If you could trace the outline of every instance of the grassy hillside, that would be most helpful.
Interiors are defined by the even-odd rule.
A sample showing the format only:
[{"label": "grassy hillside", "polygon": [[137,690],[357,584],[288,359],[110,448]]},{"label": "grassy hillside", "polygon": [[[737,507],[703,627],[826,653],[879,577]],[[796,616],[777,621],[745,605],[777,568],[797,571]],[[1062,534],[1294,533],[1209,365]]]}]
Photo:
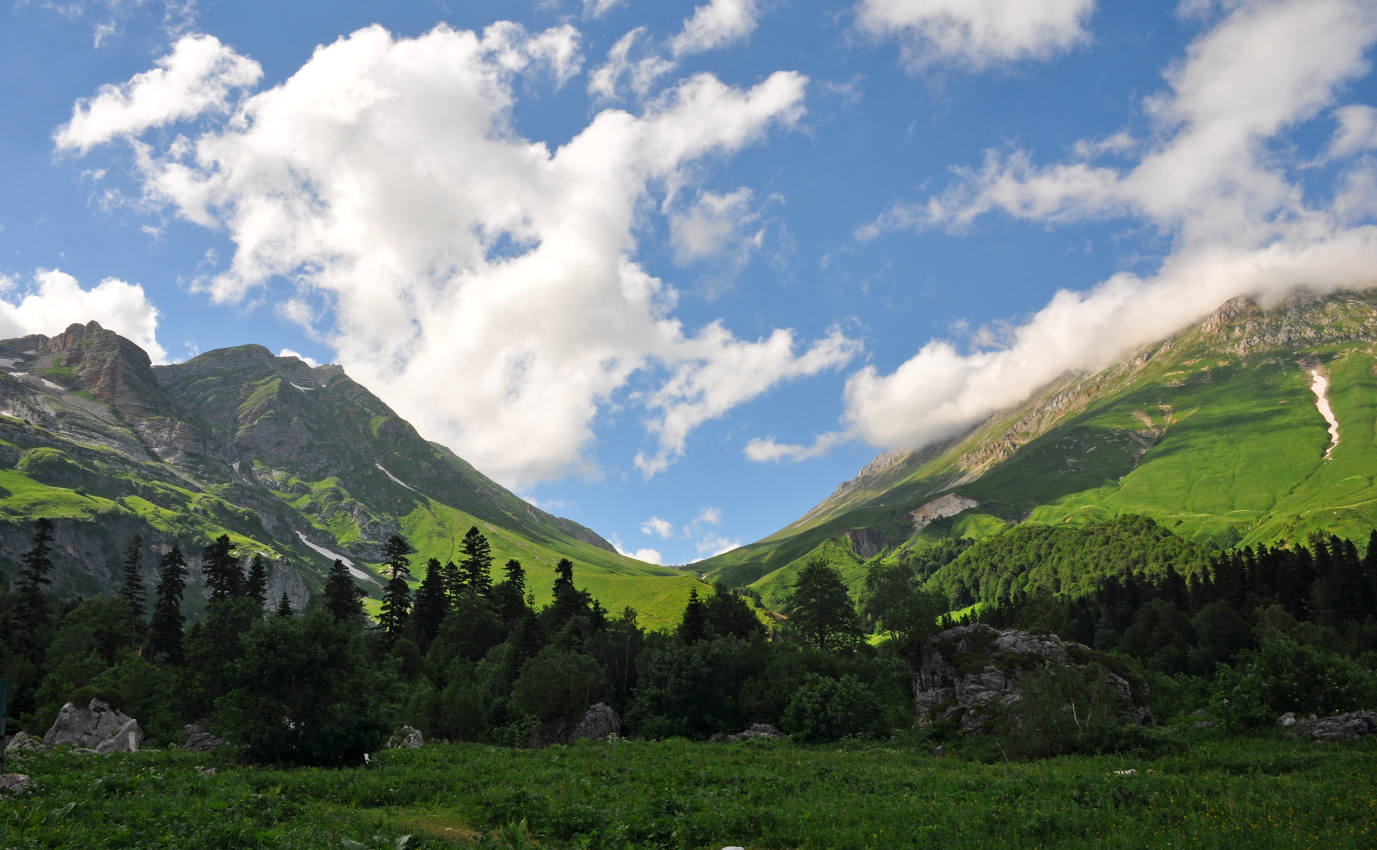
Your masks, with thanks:
[{"label": "grassy hillside", "polygon": [[[763,540],[707,561],[703,566],[712,578],[753,587],[767,600],[779,600],[801,563],[813,554],[825,554],[857,586],[867,560],[896,557],[941,535],[987,536],[1017,523],[1084,524],[1130,514],[1147,516],[1188,541],[1212,548],[1301,540],[1316,530],[1362,539],[1377,522],[1377,321],[1377,292],[1296,299],[1269,310],[1235,301],[1205,321],[1093,375],[1064,377],[1014,408],[996,415],[964,437],[917,453],[885,455],[800,520]],[[1339,425],[1340,442],[1327,457],[1331,437],[1312,390],[1312,369],[1328,380],[1327,396]],[[948,493],[979,504],[924,525],[912,515]]]}]

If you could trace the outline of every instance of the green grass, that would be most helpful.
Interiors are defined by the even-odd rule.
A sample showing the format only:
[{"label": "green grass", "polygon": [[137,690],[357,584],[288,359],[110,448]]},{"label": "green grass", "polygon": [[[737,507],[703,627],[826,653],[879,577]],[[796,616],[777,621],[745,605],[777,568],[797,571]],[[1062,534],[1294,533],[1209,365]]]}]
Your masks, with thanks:
[{"label": "green grass", "polygon": [[[236,766],[226,755],[171,752],[96,757],[62,753],[12,754],[7,763],[37,781],[37,793],[0,805],[0,832],[7,848],[112,847],[283,848],[385,847],[410,834],[409,849],[481,845],[557,848],[828,848],[1163,847],[1362,848],[1377,842],[1377,774],[1371,768],[1377,742],[1329,745],[1259,738],[1197,741],[1166,757],[1070,757],[1030,763],[989,763],[933,757],[925,746],[879,742],[807,747],[786,743],[607,742],[529,751],[474,745],[429,745],[419,750],[383,752],[368,769],[286,771]],[[498,843],[495,832],[524,820],[535,843]]]}]

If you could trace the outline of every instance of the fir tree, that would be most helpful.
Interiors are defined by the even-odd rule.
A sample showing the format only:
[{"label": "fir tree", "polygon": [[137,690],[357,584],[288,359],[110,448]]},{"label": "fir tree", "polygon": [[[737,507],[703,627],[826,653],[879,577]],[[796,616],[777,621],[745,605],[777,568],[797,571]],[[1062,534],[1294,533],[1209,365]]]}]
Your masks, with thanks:
[{"label": "fir tree", "polygon": [[50,555],[54,534],[52,522],[46,518],[40,518],[35,521],[31,548],[21,557],[19,592],[19,609],[22,626],[19,643],[27,655],[36,656],[41,648],[39,638],[48,625],[48,607],[42,587],[52,582],[48,575],[54,567]]},{"label": "fir tree", "polygon": [[159,578],[156,589],[156,598],[150,625],[149,646],[150,654],[156,657],[161,656],[178,665],[183,658],[182,645],[184,619],[180,609],[187,578],[186,564],[178,547],[174,546],[160,561]]},{"label": "fir tree", "polygon": [[517,560],[511,558],[504,567],[504,572],[506,576],[507,583],[515,590],[517,595],[524,598],[526,591],[525,571],[521,563]]},{"label": "fir tree", "polygon": [[469,529],[462,542],[464,556],[461,564],[467,591],[482,598],[490,598],[492,585],[490,571],[492,560],[489,542],[476,526]]},{"label": "fir tree", "polygon": [[275,612],[276,616],[286,618],[290,618],[294,616],[294,612],[287,592],[284,590],[278,602]]},{"label": "fir tree", "polygon": [[386,641],[389,645],[401,635],[407,623],[410,611],[410,590],[403,576],[409,575],[409,560],[406,555],[411,549],[404,539],[394,534],[388,540],[385,551],[386,561],[391,577],[385,589],[379,618],[379,622],[386,636]]},{"label": "fir tree", "polygon": [[441,623],[450,607],[444,583],[443,568],[437,559],[432,558],[427,561],[426,574],[419,587],[412,615],[418,645],[423,652],[429,647],[440,627]]},{"label": "fir tree", "polygon": [[145,614],[146,590],[141,576],[142,540],[141,535],[135,534],[130,540],[125,553],[123,564],[122,583],[119,595],[127,601],[136,624]]},{"label": "fir tree", "polygon": [[707,635],[706,611],[704,603],[699,599],[697,588],[692,587],[680,624],[677,630],[677,636],[685,643],[691,644],[703,640]]},{"label": "fir tree", "polygon": [[266,565],[261,554],[256,553],[252,558],[246,584],[246,595],[255,601],[260,609],[265,608],[267,601],[267,586]]},{"label": "fir tree", "polygon": [[442,569],[443,581],[450,606],[456,605],[464,595],[466,587],[465,578],[459,567],[451,560],[446,562]]},{"label": "fir tree", "polygon": [[364,594],[353,581],[343,561],[337,558],[331,566],[323,591],[324,605],[336,622],[346,622],[358,623],[362,619],[363,611],[360,602]]},{"label": "fir tree", "polygon": [[243,595],[244,579],[238,560],[233,553],[234,545],[226,535],[222,535],[203,551],[201,567],[207,587],[211,589],[210,604],[214,604],[226,599]]}]

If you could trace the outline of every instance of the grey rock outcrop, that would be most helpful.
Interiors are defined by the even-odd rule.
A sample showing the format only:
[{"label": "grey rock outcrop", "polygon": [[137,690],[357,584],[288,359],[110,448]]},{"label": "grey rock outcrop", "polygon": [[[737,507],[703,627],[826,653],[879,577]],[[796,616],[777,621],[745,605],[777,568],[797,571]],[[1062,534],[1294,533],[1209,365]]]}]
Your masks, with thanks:
[{"label": "grey rock outcrop", "polygon": [[66,703],[60,710],[57,718],[43,738],[43,746],[52,747],[65,744],[81,749],[87,749],[103,754],[114,752],[137,752],[142,742],[144,735],[136,720],[114,709],[107,703],[98,699],[92,699],[87,708],[78,708],[72,703]]},{"label": "grey rock outcrop", "polygon": [[203,722],[184,725],[185,742],[182,746],[183,751],[202,752],[228,745],[225,741],[212,734],[204,728]]},{"label": "grey rock outcrop", "polygon": [[1288,735],[1295,738],[1308,737],[1316,741],[1333,741],[1340,742],[1356,740],[1361,737],[1377,732],[1377,711],[1366,710],[1348,713],[1326,718],[1299,721],[1290,728]]},{"label": "grey rock outcrop", "polygon": [[425,743],[421,731],[408,725],[404,725],[393,733],[388,742],[387,747],[391,749],[399,748],[414,749],[420,748]]},{"label": "grey rock outcrop", "polygon": [[15,795],[28,793],[33,790],[34,784],[30,777],[24,774],[12,773],[0,774],[0,794],[6,794]]},{"label": "grey rock outcrop", "polygon": [[[1060,668],[1083,670],[1100,660],[1094,652],[1084,645],[1064,641],[1055,635],[1036,635],[1018,630],[999,630],[979,623],[945,630],[927,641],[917,675],[917,704],[919,725],[925,727],[938,720],[955,719],[966,734],[986,731],[999,709],[1021,698],[1020,679],[1029,672]],[[1095,668],[1118,699],[1120,721],[1145,725],[1153,720],[1145,704],[1146,688],[1101,665]]]},{"label": "grey rock outcrop", "polygon": [[777,740],[787,737],[782,731],[770,724],[757,723],[738,733],[722,736],[722,740],[737,741]]},{"label": "grey rock outcrop", "polygon": [[621,721],[615,710],[603,702],[599,702],[588,709],[583,719],[574,728],[570,734],[570,740],[586,739],[591,740],[598,740],[619,734]]},{"label": "grey rock outcrop", "polygon": [[21,731],[10,738],[5,747],[5,752],[32,750],[41,748],[42,743],[25,732]]}]

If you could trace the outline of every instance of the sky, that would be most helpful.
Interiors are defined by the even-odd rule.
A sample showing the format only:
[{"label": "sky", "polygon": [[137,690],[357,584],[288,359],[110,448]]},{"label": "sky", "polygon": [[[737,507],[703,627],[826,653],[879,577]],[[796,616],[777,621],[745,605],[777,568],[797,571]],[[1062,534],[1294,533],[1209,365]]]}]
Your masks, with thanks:
[{"label": "sky", "polygon": [[218,347],[252,343],[315,363],[338,363],[420,430],[540,507],[590,526],[631,556],[681,565],[760,538],[798,518],[881,451],[912,448],[960,433],[1064,373],[1097,369],[1198,319],[1237,294],[1276,299],[1299,285],[1321,291],[1377,285],[1377,2],[1365,0],[1182,0],[1178,3],[1110,3],[1103,0],[510,0],[504,3],[205,0],[5,0],[0,29],[0,339],[96,320],[141,344],[156,362],[178,362]]}]

